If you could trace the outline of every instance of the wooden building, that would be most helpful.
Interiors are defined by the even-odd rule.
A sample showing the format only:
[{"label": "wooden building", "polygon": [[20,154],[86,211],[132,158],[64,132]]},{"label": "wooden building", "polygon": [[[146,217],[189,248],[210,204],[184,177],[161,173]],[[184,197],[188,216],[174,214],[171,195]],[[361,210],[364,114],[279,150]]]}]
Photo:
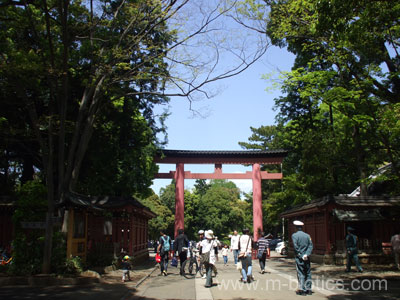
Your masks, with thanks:
[{"label": "wooden building", "polygon": [[85,261],[88,255],[99,257],[110,256],[117,257],[122,254],[132,256],[136,259],[140,259],[148,257],[148,250],[147,246],[148,238],[148,220],[156,216],[155,214],[133,197],[119,197],[115,196],[93,197],[88,197],[74,193],[67,196],[67,200],[65,204],[66,214],[68,221],[64,222],[64,226],[63,230],[68,232],[67,239],[67,256],[81,256]]},{"label": "wooden building", "polygon": [[[138,260],[148,257],[147,243],[148,239],[148,220],[156,216],[150,210],[133,197],[117,197],[113,196],[95,197],[90,197],[74,193],[70,193],[66,198],[66,202],[57,208],[65,210],[65,211],[62,230],[67,233],[67,257],[79,256],[85,261],[89,254],[94,261],[107,257],[112,259],[126,254]],[[0,200],[0,247],[10,251],[15,232],[12,217],[16,207],[16,200],[2,196]],[[45,224],[44,220],[40,222],[21,222],[21,228],[26,232],[41,230],[44,236]],[[56,224],[59,226],[61,222]]]},{"label": "wooden building", "polygon": [[293,254],[293,245],[291,239],[291,235],[296,231],[293,221],[298,220],[304,222],[304,231],[311,235],[314,248],[312,256],[313,261],[334,264],[341,264],[345,263],[346,255],[345,243],[346,229],[349,226],[355,228],[355,233],[359,239],[359,257],[361,261],[365,263],[369,262],[382,263],[392,259],[390,252],[390,240],[392,235],[400,232],[400,197],[373,196],[363,197],[335,196],[327,196],[304,205],[293,208],[284,212],[281,216],[286,220],[288,225],[289,247],[289,254]]}]

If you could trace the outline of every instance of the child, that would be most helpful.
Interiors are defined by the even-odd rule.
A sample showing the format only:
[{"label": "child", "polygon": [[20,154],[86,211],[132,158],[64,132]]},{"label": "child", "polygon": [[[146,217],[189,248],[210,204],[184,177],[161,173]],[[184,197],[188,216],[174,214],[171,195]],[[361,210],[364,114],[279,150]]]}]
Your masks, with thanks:
[{"label": "child", "polygon": [[121,265],[123,272],[122,278],[122,282],[125,282],[126,277],[128,281],[131,281],[129,269],[130,271],[131,267],[131,266],[128,260],[129,260],[129,256],[127,255],[125,256],[124,256],[123,260],[121,264]]},{"label": "child", "polygon": [[224,248],[222,250],[222,254],[224,262],[224,266],[226,266],[228,261],[228,245],[225,244]]}]

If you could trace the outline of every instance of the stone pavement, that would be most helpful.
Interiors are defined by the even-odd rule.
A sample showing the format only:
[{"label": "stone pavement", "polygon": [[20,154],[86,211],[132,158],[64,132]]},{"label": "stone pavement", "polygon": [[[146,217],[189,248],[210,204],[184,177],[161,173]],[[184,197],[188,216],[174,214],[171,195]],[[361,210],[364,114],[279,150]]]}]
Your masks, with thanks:
[{"label": "stone pavement", "polygon": [[[214,300],[221,299],[260,299],[285,300],[304,297],[296,295],[297,281],[294,260],[281,257],[274,253],[272,258],[267,261],[267,273],[260,275],[258,261],[253,259],[253,274],[256,280],[250,284],[244,284],[239,281],[240,275],[233,263],[233,257],[229,257],[229,266],[224,266],[221,260],[217,263],[218,276],[214,278],[214,284],[212,288],[204,288],[205,280],[198,276],[194,279],[186,279],[180,275],[177,268],[169,267],[167,277],[161,276],[158,270],[140,285],[135,293],[128,295],[126,299],[142,299],[146,300],[161,299]],[[400,273],[395,271],[389,271],[387,276],[377,276],[380,272],[348,273],[344,273],[344,267],[322,266],[312,264],[314,294],[305,297],[317,300],[322,299],[387,299],[400,299]]]},{"label": "stone pavement", "polygon": [[[272,251],[273,257],[267,261],[267,269],[268,273],[260,274],[258,260],[253,260],[253,274],[256,280],[250,284],[239,283],[240,274],[232,263],[233,257],[229,256],[229,265],[224,267],[221,258],[217,265],[219,273],[214,279],[214,286],[210,288],[204,288],[205,280],[199,277],[192,279],[186,279],[179,275],[179,269],[169,266],[167,277],[162,276],[153,259],[144,264],[135,267],[131,274],[133,281],[122,283],[120,269],[102,276],[99,281],[94,281],[90,284],[78,285],[72,285],[66,282],[62,285],[48,282],[48,285],[13,285],[5,286],[0,284],[0,299],[48,299],[97,300],[101,299],[114,300],[161,300],[170,299],[205,300],[231,299],[238,300],[250,299],[289,300],[304,297],[295,295],[297,284],[294,259],[284,258]],[[310,299],[347,300],[396,300],[400,299],[400,272],[384,266],[364,266],[365,272],[361,274],[356,272],[344,273],[344,267],[332,266],[322,266],[312,263],[313,285],[314,294],[306,297]]]}]

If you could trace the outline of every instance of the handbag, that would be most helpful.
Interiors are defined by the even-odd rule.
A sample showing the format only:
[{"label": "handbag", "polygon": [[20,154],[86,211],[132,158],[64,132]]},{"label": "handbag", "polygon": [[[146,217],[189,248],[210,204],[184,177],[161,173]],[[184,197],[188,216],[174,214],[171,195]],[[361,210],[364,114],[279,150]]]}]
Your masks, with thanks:
[{"label": "handbag", "polygon": [[171,266],[176,267],[178,266],[178,261],[176,257],[173,257],[171,261]]},{"label": "handbag", "polygon": [[159,263],[161,262],[161,257],[159,253],[157,253],[155,257],[156,262]]},{"label": "handbag", "polygon": [[200,259],[200,263],[204,264],[207,263],[208,265],[210,258],[210,250],[209,252],[203,253],[201,254]]},{"label": "handbag", "polygon": [[[250,239],[250,235],[248,241],[246,248],[247,249],[243,252],[240,252],[238,256],[239,259],[241,259],[245,258],[249,243],[251,238]],[[239,239],[240,241],[240,238]]]},{"label": "handbag", "polygon": [[236,265],[236,269],[238,270],[242,270],[242,262],[239,260]]},{"label": "handbag", "polygon": [[210,258],[210,254],[213,248],[214,242],[214,241],[211,242],[210,251],[206,252],[201,254],[200,259],[200,263],[203,264],[209,264]]}]

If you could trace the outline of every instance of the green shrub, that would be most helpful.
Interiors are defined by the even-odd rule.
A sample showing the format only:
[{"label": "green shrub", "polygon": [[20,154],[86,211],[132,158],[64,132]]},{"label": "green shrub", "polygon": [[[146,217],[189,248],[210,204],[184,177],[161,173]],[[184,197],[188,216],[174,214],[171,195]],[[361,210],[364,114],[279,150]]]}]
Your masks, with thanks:
[{"label": "green shrub", "polygon": [[82,272],[83,272],[84,268],[81,258],[78,256],[74,257],[72,257],[67,259],[65,263],[65,267],[64,272],[66,274],[78,274]]},{"label": "green shrub", "polygon": [[31,232],[32,233],[28,236],[23,233],[18,233],[12,243],[13,249],[12,256],[13,254],[13,262],[10,266],[9,271],[11,274],[20,275],[26,275],[37,274],[41,272],[42,263],[43,259],[43,237]]},{"label": "green shrub", "polygon": [[37,180],[27,182],[23,185],[18,188],[17,192],[17,196],[16,209],[13,215],[13,221],[17,230],[21,228],[21,222],[44,222],[46,218],[47,206],[47,192],[46,188],[43,183]]},{"label": "green shrub", "polygon": [[[13,242],[13,262],[10,266],[8,272],[17,275],[32,275],[41,273],[43,261],[44,241],[44,237],[36,230],[27,233],[27,234],[20,232],[15,238]],[[53,245],[51,261],[52,272],[59,274],[64,274],[66,267],[66,242],[61,232],[55,232],[53,236]]]}]

